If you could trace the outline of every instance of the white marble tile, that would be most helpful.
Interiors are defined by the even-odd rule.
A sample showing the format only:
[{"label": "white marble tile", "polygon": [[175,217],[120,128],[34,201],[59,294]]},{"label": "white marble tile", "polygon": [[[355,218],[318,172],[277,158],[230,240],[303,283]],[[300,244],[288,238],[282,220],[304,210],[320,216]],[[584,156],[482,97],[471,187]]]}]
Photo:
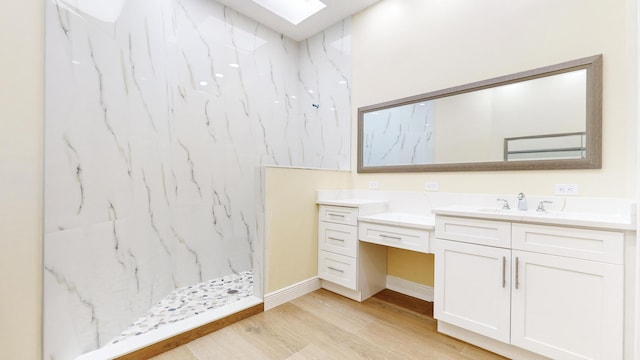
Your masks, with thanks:
[{"label": "white marble tile", "polygon": [[[230,274],[255,269],[254,294],[262,296],[262,255],[264,247],[264,178],[261,165],[281,165],[348,169],[350,156],[350,19],[342,22],[303,43],[296,43],[210,0],[125,0],[117,2],[78,2],[67,0],[48,0],[46,9],[45,212],[45,358],[71,358],[102,345],[174,289]],[[300,95],[302,84],[312,84],[315,96]],[[311,107],[311,102],[323,104],[319,109]]]},{"label": "white marble tile", "polygon": [[300,67],[298,79],[299,89],[298,103],[302,118],[299,124],[300,162],[308,166],[346,170],[350,169],[350,154],[351,122],[350,111],[351,101],[350,97],[351,65],[351,19],[346,19],[299,44]]},{"label": "white marble tile", "polygon": [[[144,295],[144,276],[155,272],[144,272],[145,265],[135,257],[135,249],[130,248],[126,242],[128,224],[122,220],[97,224],[92,226],[57,232],[48,235],[45,244],[45,291],[47,298],[45,306],[44,326],[46,334],[56,334],[54,339],[45,336],[45,351],[50,354],[63,354],[70,348],[80,347],[84,352],[103,344],[129,322],[129,318],[140,311],[133,306],[131,300]],[[70,318],[64,327],[56,319],[61,314],[66,314]],[[61,334],[76,335],[60,339]],[[114,312],[114,307],[121,310]]]}]

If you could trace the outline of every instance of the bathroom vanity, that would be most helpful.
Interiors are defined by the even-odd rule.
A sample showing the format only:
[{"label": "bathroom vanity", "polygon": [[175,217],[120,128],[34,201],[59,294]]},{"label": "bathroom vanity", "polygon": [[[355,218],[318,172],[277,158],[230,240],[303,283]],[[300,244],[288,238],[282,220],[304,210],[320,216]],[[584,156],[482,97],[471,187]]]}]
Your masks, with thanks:
[{"label": "bathroom vanity", "polygon": [[[609,199],[552,199],[557,203],[546,211],[500,209],[495,195],[466,195],[434,193],[417,195],[417,199],[426,197],[431,208],[426,213],[413,204],[407,204],[407,212],[401,212],[403,202],[393,198],[395,194],[373,194],[375,198],[341,199],[318,199],[319,211],[318,241],[319,245],[318,272],[323,287],[360,302],[386,287],[386,248],[390,247],[435,254],[434,316],[438,321],[438,331],[512,358],[527,359],[623,359],[633,336],[633,325],[624,321],[635,313],[633,287],[635,230],[633,205]],[[534,198],[532,204],[547,200]],[[462,201],[466,206],[453,205]]]},{"label": "bathroom vanity", "polygon": [[362,301],[387,287],[387,246],[426,253],[430,253],[430,240],[433,236],[434,222],[433,214],[423,215],[408,213],[390,212],[388,201],[372,199],[352,199],[330,199],[318,200],[319,208],[318,235],[318,274],[322,282],[322,287],[357,301]]},{"label": "bathroom vanity", "polygon": [[[545,223],[545,215],[520,215],[513,211],[507,213],[509,219],[486,219],[481,212],[454,209],[434,210],[437,215],[434,246],[436,255],[434,317],[438,319],[438,330],[458,338],[459,328],[499,342],[491,350],[513,357],[533,357],[519,350],[523,349],[554,359],[623,359],[624,301],[624,255],[625,227],[618,224],[573,219],[567,221],[565,225]],[[516,347],[499,349],[501,344],[510,344]]]},{"label": "bathroom vanity", "polygon": [[385,288],[386,266],[386,249],[381,246],[358,242],[358,215],[382,212],[386,204],[382,202],[355,199],[342,201],[325,203],[319,207],[318,258],[318,273],[323,282],[323,287],[358,301],[362,301]]}]

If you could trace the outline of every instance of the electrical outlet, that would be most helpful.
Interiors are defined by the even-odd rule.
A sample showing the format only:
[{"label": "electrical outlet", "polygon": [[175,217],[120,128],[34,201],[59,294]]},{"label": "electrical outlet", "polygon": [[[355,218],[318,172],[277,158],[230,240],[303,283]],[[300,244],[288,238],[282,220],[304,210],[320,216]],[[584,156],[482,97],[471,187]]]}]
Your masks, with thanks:
[{"label": "electrical outlet", "polygon": [[438,191],[439,187],[438,182],[425,182],[424,185],[424,190],[427,191]]},{"label": "electrical outlet", "polygon": [[556,196],[557,195],[576,195],[579,193],[579,189],[578,184],[555,184],[555,188],[554,186]]},{"label": "electrical outlet", "polygon": [[379,185],[377,181],[369,181],[368,184],[368,189],[375,190],[377,190],[379,187]]}]

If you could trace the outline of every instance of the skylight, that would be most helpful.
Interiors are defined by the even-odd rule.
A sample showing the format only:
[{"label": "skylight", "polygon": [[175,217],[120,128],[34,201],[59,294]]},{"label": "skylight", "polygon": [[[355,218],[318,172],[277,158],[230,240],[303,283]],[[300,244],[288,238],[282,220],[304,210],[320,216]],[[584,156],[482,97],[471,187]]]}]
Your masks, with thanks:
[{"label": "skylight", "polygon": [[254,2],[295,25],[296,25],[323,9],[327,6],[319,0],[251,0]]}]

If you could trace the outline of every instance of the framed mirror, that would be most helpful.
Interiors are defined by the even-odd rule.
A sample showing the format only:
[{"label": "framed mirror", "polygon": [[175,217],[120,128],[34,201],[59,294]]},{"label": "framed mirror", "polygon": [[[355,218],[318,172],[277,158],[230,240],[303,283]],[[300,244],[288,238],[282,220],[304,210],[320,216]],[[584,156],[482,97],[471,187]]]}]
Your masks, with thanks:
[{"label": "framed mirror", "polygon": [[358,173],[393,172],[577,169],[601,168],[602,96],[602,54],[572,61],[369,106],[358,108]]}]

